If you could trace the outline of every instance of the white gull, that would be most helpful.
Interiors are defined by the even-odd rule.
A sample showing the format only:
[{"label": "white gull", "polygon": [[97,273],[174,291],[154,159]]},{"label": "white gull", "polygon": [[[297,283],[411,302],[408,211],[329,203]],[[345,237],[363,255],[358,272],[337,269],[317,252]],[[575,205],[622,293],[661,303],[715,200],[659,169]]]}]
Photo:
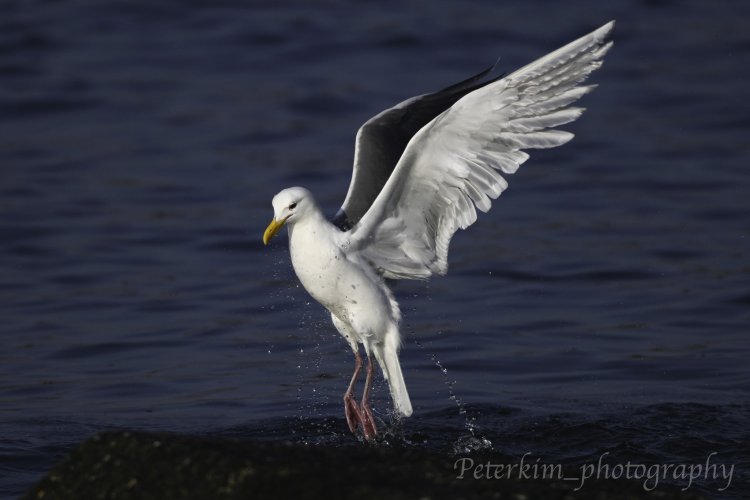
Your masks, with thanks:
[{"label": "white gull", "polygon": [[[569,106],[595,87],[581,83],[602,64],[602,59],[613,43],[606,40],[615,23],[610,23],[506,76],[483,81],[493,68],[436,93],[411,98],[373,117],[359,129],[356,140],[353,176],[344,204],[332,222],[326,219],[309,191],[299,187],[284,189],[273,198],[274,217],[263,236],[264,245],[284,226],[288,227],[290,255],[295,272],[308,293],[329,311],[334,325],[350,344],[355,356],[355,370],[344,398],[346,419],[352,433],[361,426],[365,439],[370,440],[378,433],[369,403],[375,358],[387,380],[396,413],[409,417],[413,410],[399,362],[401,313],[385,279],[426,279],[435,274],[446,274],[449,242],[458,228],[465,229],[477,219],[476,208],[487,213],[492,203],[508,186],[501,173],[512,174],[529,158],[526,149],[557,147],[573,139],[573,134],[555,128],[578,119],[584,108]],[[363,344],[368,360],[364,393],[359,404],[352,394],[362,365],[358,345]]]}]

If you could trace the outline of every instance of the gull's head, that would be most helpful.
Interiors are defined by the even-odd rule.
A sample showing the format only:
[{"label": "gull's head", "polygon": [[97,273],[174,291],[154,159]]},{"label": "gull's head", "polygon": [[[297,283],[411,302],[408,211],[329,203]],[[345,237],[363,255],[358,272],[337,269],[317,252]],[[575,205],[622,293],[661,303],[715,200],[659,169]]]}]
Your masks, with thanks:
[{"label": "gull's head", "polygon": [[274,237],[285,224],[293,224],[309,213],[314,209],[315,204],[311,194],[307,189],[300,187],[291,187],[283,190],[273,197],[272,204],[274,211],[274,217],[264,233],[263,237],[263,241],[266,246],[272,237]]}]

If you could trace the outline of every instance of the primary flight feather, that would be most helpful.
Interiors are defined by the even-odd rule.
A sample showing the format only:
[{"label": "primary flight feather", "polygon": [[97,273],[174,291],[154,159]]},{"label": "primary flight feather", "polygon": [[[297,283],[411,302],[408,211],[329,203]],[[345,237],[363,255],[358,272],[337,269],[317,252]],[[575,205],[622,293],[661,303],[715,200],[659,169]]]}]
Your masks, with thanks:
[{"label": "primary flight feather", "polygon": [[[274,217],[263,236],[264,245],[284,226],[288,227],[290,253],[294,270],[306,290],[331,313],[332,321],[351,346],[355,356],[355,370],[344,398],[345,414],[352,433],[360,426],[366,440],[374,437],[377,431],[369,403],[375,358],[389,384],[395,410],[402,416],[411,416],[412,407],[399,362],[401,312],[384,279],[426,279],[435,274],[446,274],[449,242],[458,228],[465,229],[477,219],[476,208],[486,213],[495,199],[508,187],[503,174],[513,174],[529,157],[524,150],[555,147],[572,140],[573,134],[555,128],[578,119],[584,108],[569,106],[595,87],[581,84],[599,66],[612,43],[606,40],[615,23],[610,23],[504,77],[482,82],[492,68],[436,93],[411,98],[373,117],[359,129],[356,140],[353,176],[343,207],[330,222],[325,218],[308,190],[297,187],[285,189],[273,198]],[[368,359],[365,389],[359,404],[352,395],[362,364],[358,344],[363,344]]]}]

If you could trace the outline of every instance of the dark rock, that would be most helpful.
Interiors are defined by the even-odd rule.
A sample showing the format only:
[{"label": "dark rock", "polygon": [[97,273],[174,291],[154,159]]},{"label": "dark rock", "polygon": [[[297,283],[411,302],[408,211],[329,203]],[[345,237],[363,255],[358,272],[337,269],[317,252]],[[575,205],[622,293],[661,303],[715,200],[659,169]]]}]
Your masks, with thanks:
[{"label": "dark rock", "polygon": [[[680,492],[678,488],[660,485],[652,492],[646,492],[639,481],[611,480],[589,480],[578,492],[574,481],[539,479],[475,479],[469,474],[459,480],[454,465],[459,457],[410,447],[375,445],[363,445],[359,447],[328,447],[275,442],[259,442],[224,438],[220,439],[140,432],[112,432],[99,435],[84,442],[35,486],[24,499],[208,499],[290,498],[423,499],[491,498],[519,500],[544,499],[699,499],[696,494]],[[509,463],[508,456],[471,454],[475,462]]]}]

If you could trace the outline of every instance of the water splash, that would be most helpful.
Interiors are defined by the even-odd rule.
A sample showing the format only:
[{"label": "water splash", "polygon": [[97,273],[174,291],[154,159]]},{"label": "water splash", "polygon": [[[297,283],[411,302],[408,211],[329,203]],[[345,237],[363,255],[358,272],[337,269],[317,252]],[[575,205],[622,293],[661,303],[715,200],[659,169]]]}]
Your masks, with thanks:
[{"label": "water splash", "polygon": [[[305,299],[302,303],[302,316],[298,326],[299,338],[302,343],[297,350],[298,387],[297,394],[298,412],[300,416],[304,415],[308,417],[320,414],[327,403],[326,398],[322,397],[317,385],[319,381],[315,375],[321,370],[323,354],[320,347],[324,337],[325,325],[315,319],[314,306],[310,300]],[[312,346],[307,342],[312,334],[313,341]]]},{"label": "water splash", "polygon": [[448,390],[450,400],[456,405],[459,415],[464,416],[464,427],[468,434],[459,437],[453,445],[452,450],[454,454],[465,454],[482,450],[492,449],[492,442],[484,436],[479,433],[481,429],[477,422],[478,415],[471,415],[467,412],[466,405],[456,393],[455,388],[457,381],[449,377],[447,368],[441,362],[434,353],[426,352],[425,348],[418,340],[414,340],[415,344],[426,353],[443,374],[444,383]]}]

